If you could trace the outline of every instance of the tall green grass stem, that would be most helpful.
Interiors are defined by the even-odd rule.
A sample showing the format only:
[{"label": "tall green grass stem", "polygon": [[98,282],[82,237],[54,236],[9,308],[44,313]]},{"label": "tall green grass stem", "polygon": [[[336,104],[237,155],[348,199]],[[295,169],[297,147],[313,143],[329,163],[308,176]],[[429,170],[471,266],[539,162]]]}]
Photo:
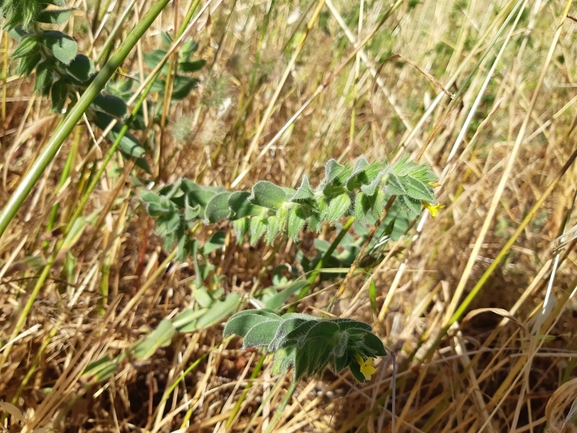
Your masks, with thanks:
[{"label": "tall green grass stem", "polygon": [[96,97],[105,86],[116,70],[126,58],[130,52],[168,3],[170,0],[160,0],[155,3],[115,52],[83,94],[77,103],[70,111],[59,128],[55,131],[46,145],[23,178],[0,214],[0,236],[2,236],[9,224],[15,216],[22,204],[38,181],[49,164],[54,158],[64,142],[72,132],[77,123]]}]

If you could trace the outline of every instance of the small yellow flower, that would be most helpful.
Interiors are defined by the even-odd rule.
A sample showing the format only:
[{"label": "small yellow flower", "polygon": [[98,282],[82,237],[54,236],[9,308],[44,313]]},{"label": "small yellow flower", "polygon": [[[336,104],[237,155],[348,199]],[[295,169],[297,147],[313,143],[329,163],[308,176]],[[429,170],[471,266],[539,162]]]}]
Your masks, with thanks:
[{"label": "small yellow flower", "polygon": [[356,359],[360,366],[360,370],[361,372],[364,376],[366,380],[370,380],[372,375],[376,372],[376,370],[372,365],[373,359],[369,358],[365,360],[359,355],[358,356],[357,354]]},{"label": "small yellow flower", "polygon": [[423,206],[428,210],[433,218],[437,216],[439,210],[446,207],[440,204],[432,205],[432,204],[425,201],[422,201]]},{"label": "small yellow flower", "polygon": [[434,188],[440,187],[443,185],[435,181],[433,182],[428,182],[428,184]]}]

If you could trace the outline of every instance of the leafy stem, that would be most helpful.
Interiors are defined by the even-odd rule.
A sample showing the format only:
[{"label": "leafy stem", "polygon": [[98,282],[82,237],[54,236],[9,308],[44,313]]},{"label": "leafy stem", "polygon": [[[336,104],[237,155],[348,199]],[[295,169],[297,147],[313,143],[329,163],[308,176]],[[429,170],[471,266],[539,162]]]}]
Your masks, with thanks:
[{"label": "leafy stem", "polygon": [[434,188],[437,178],[428,165],[415,163],[404,157],[393,165],[382,162],[369,163],[365,158],[359,158],[353,166],[342,165],[331,159],[326,165],[324,178],[314,190],[307,176],[303,176],[301,184],[297,189],[281,187],[267,181],[258,181],[249,192],[241,191],[228,191],[220,187],[204,187],[186,179],[164,186],[156,191],[144,191],[141,195],[150,215],[157,218],[157,232],[166,239],[167,246],[179,244],[179,257],[182,261],[189,253],[187,232],[193,221],[201,219],[206,223],[214,223],[224,220],[231,220],[240,242],[247,235],[252,246],[262,237],[271,245],[278,235],[284,235],[295,241],[299,241],[300,229],[307,228],[319,232],[324,223],[333,224],[345,216],[353,217],[363,224],[378,221],[391,197],[395,197],[412,218],[420,213],[424,204],[436,203]]}]

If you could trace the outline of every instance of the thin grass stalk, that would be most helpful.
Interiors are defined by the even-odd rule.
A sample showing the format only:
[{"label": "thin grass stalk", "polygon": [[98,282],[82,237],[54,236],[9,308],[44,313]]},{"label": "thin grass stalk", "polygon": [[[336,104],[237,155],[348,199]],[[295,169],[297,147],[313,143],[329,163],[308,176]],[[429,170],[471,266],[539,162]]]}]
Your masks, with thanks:
[{"label": "thin grass stalk", "polygon": [[258,374],[262,371],[262,369],[266,355],[261,355],[257,362],[253,371],[250,376],[250,380],[245,387],[245,388],[239,397],[230,415],[225,424],[226,430],[230,429],[235,419],[239,413],[243,403],[247,396],[249,391],[253,385],[253,380],[257,378]]},{"label": "thin grass stalk", "polygon": [[114,24],[114,26],[108,35],[101,48],[100,53],[96,59],[96,63],[106,62],[111,50],[114,46],[114,42],[116,41],[116,37],[124,25],[129,14],[133,11],[136,0],[130,0],[126,7],[122,12]]},{"label": "thin grass stalk", "polygon": [[[494,25],[502,19],[503,23],[488,44],[459,89],[453,96],[448,106],[432,131],[427,138],[416,157],[417,161],[421,159],[432,140],[437,137],[450,113],[454,108],[458,100],[467,89],[474,76],[505,30],[508,24],[513,17],[518,4],[523,0],[511,0],[499,13]],[[443,91],[440,91],[429,107],[417,123],[414,129],[404,136],[401,142],[401,146],[404,146],[414,138],[418,132],[440,103],[446,96]],[[454,85],[465,68],[475,57],[477,48],[479,49],[492,28],[493,24],[479,39],[467,57],[461,62],[458,69],[445,84],[445,88],[449,88]]]},{"label": "thin grass stalk", "polygon": [[[91,194],[96,187],[107,166],[108,162],[112,159],[121,140],[129,129],[130,122],[132,118],[138,111],[154,82],[154,80],[150,80],[146,89],[147,91],[143,92],[130,117],[119,133],[117,138],[109,150],[96,174],[92,177],[92,181],[86,190],[68,224],[64,235],[58,243],[55,248],[40,274],[33,290],[15,326],[10,340],[16,337],[21,330],[40,291],[50,273],[52,267],[56,261],[66,236],[74,226],[74,224],[80,217],[88,201]],[[0,358],[0,373],[4,363],[11,351],[12,345],[10,344],[5,350],[4,354]]]},{"label": "thin grass stalk", "polygon": [[[145,89],[139,96],[138,100],[133,109],[130,116],[120,130],[117,137],[111,146],[96,173],[92,176],[92,180],[81,197],[68,226],[70,228],[81,215],[93,191],[94,191],[106,169],[108,164],[114,156],[122,138],[123,138],[130,128],[132,121],[137,114],[149,93],[159,73],[158,73],[149,81]],[[126,166],[124,170],[128,170]]]},{"label": "thin grass stalk", "polygon": [[240,169],[241,172],[245,171],[249,163],[251,157],[257,146],[266,124],[271,116],[277,100],[288,77],[291,72],[302,49],[309,35],[317,20],[326,0],[319,0],[311,18],[307,24],[306,29],[299,42],[276,87],[275,93],[272,96],[260,122],[253,138],[247,150]]},{"label": "thin grass stalk", "polygon": [[330,309],[334,303],[344,292],[348,283],[352,277],[361,261],[364,257],[371,241],[382,223],[385,219],[396,197],[392,196],[387,203],[383,211],[367,236],[360,251],[357,255],[346,276],[341,283],[337,292],[331,302],[329,308]]},{"label": "thin grass stalk", "polygon": [[[483,225],[472,250],[468,261],[446,311],[445,317],[445,321],[451,317],[465,289],[466,284],[488,231],[505,188],[506,183],[513,168],[517,153],[522,143],[524,129],[522,128],[517,141],[509,157],[506,168],[503,173],[499,184],[497,190],[493,196],[490,207]],[[473,103],[461,130],[453,146],[451,153],[455,154],[463,141],[469,126],[493,75],[521,17],[527,1],[525,0],[522,7],[518,11],[517,16],[507,35],[507,36],[488,73]],[[448,163],[443,173],[447,173],[449,167]],[[439,181],[443,183],[443,178]]]},{"label": "thin grass stalk", "polygon": [[[518,381],[521,379],[523,371],[531,365],[527,361],[526,357],[520,357],[513,367],[511,367],[509,373],[499,388],[494,394],[491,403],[495,406],[490,416],[490,420],[495,415],[504,401],[515,387]],[[571,283],[572,290],[565,292],[555,305],[555,308],[546,319],[542,326],[538,335],[541,336],[549,335],[553,327],[558,320],[562,312],[566,307],[567,302],[577,293],[577,279],[574,279]],[[540,338],[535,351],[539,351],[545,341],[545,338]],[[480,431],[485,427],[487,421],[481,426]]]},{"label": "thin grass stalk", "polygon": [[[83,130],[82,126],[78,126],[75,130],[74,140],[70,152],[67,157],[58,185],[54,194],[54,196],[58,195],[64,186],[73,168],[76,158],[78,152],[78,148]],[[54,227],[55,222],[58,215],[59,203],[55,203],[52,207],[46,228],[47,231],[51,231]]]},{"label": "thin grass stalk", "polygon": [[462,317],[497,267],[509,252],[511,248],[527,226],[534,217],[545,201],[557,186],[559,182],[573,163],[577,157],[577,149],[573,153],[552,182],[535,204],[529,211],[518,227],[500,251],[468,295],[447,323],[443,326],[436,339],[423,358],[424,363],[430,360],[433,354],[451,326]]},{"label": "thin grass stalk", "polygon": [[2,90],[1,113],[0,111],[2,123],[4,123],[6,119],[6,108],[7,88],[7,84],[6,80],[8,75],[9,51],[9,38],[6,32],[2,31],[0,36],[4,38],[4,47],[3,60],[1,80],[2,80]]},{"label": "thin grass stalk", "polygon": [[294,393],[295,390],[298,383],[297,381],[292,381],[281,403],[275,412],[272,419],[267,427],[265,433],[272,433],[278,422],[283,414],[283,412]]},{"label": "thin grass stalk", "polygon": [[24,176],[16,189],[0,213],[0,236],[2,236],[9,224],[15,216],[18,210],[59,150],[85,112],[96,97],[108,82],[116,70],[126,58],[136,44],[169,2],[169,0],[160,0],[155,3],[143,18],[121,44],[118,49],[98,74],[65,118],[62,124],[54,132],[38,157]]},{"label": "thin grass stalk", "polygon": [[[347,234],[354,223],[355,217],[350,216],[343,225],[340,231],[321,258],[308,278],[308,282],[309,284],[301,289],[296,299],[298,301],[307,295],[317,278],[322,272],[322,270],[346,234]],[[296,306],[295,304],[289,311],[290,312],[295,310]]]},{"label": "thin grass stalk", "polygon": [[354,59],[359,51],[365,46],[388,19],[402,4],[402,0],[397,0],[386,12],[375,27],[355,49],[349,55],[344,61],[339,64],[326,80],[321,83],[314,92],[283,126],[278,132],[267,144],[251,164],[245,170],[241,172],[231,184],[231,188],[236,188],[251,169],[270,149],[283,135],[288,129],[305,110],[328,86],[350,61]]},{"label": "thin grass stalk", "polygon": [[[540,341],[540,333],[542,325],[546,319],[550,316],[555,306],[556,302],[552,294],[554,281],[561,262],[561,251],[557,249],[553,262],[552,268],[546,290],[542,308],[536,319],[533,327],[531,331],[531,339],[529,343],[529,347],[525,350],[527,359],[524,369],[525,377],[517,402],[517,406],[512,423],[511,431],[516,431],[520,411],[522,407],[529,382],[529,377],[533,363],[534,357],[537,352],[539,344],[542,345],[542,341]],[[573,195],[573,201],[570,210],[572,211],[575,204],[577,193]],[[564,233],[566,228],[567,218],[565,218],[562,230]]]},{"label": "thin grass stalk", "polygon": [[60,330],[61,325],[64,321],[62,315],[55,324],[53,324],[51,329],[47,337],[43,339],[42,343],[36,355],[25,376],[11,400],[12,404],[16,405],[20,396],[24,390],[27,386],[29,381],[37,370],[39,364],[45,353],[46,349],[52,340]]},{"label": "thin grass stalk", "polygon": [[247,424],[247,427],[243,431],[243,433],[248,433],[251,427],[263,410],[265,405],[273,396],[276,389],[280,386],[284,379],[284,375],[281,375],[277,380],[273,386],[269,391],[267,395],[263,400]]},{"label": "thin grass stalk", "polygon": [[[157,410],[166,403],[176,388],[188,374],[192,372],[197,366],[213,352],[222,346],[228,344],[235,336],[231,336],[226,338],[220,343],[212,347],[192,363],[186,370],[182,371],[170,386],[165,392],[161,400],[157,406]],[[187,427],[186,425],[194,408],[194,404],[189,410],[180,427],[183,429]],[[158,417],[155,426],[152,430],[153,433],[158,431],[163,427],[163,423],[159,422]]]},{"label": "thin grass stalk", "polygon": [[[491,209],[496,208],[497,202],[501,195],[502,190],[504,190],[508,176],[513,167],[513,163],[515,159],[517,152],[522,142],[534,108],[550,62],[552,58],[562,27],[573,0],[568,0],[563,14],[558,25],[557,31],[551,44],[547,58],[543,67],[529,107],[520,130],[518,134],[516,142],[503,175],[497,191],[494,197],[496,198],[491,205]],[[525,218],[519,227],[500,253],[498,257],[504,255],[513,244],[520,232],[530,220],[543,203],[545,199],[553,190],[564,174],[572,164],[577,154],[573,153],[553,182],[540,199]],[[449,326],[453,324],[464,311],[463,303],[459,309],[448,322]],[[493,215],[490,210],[483,227],[488,226],[491,222]],[[476,292],[477,284],[466,299],[472,300],[471,295]],[[497,259],[496,258],[487,271],[492,268],[496,268]],[[491,275],[486,272],[483,277],[487,278]]]}]

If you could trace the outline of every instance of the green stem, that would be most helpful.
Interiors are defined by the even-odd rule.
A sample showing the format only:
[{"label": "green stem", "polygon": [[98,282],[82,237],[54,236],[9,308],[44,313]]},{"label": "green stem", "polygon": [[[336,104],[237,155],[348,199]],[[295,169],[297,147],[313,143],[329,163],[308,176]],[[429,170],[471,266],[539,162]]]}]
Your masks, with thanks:
[{"label": "green stem", "polygon": [[[298,383],[297,381],[293,381],[290,385],[282,402],[275,412],[275,413],[272,419],[265,432],[265,433],[269,433],[273,431],[276,425],[280,419],[287,405],[295,390]],[[283,378],[281,377],[279,381]]]},{"label": "green stem", "polygon": [[[350,216],[345,223],[336,237],[320,260],[315,267],[312,273],[309,275],[308,280],[309,284],[301,289],[298,295],[297,300],[301,299],[309,293],[310,289],[319,275],[321,274],[323,268],[344,237],[348,232],[352,226],[356,217]],[[290,312],[294,311],[294,306],[288,311]]]},{"label": "green stem", "polygon": [[[71,150],[67,158],[64,168],[60,177],[59,183],[55,195],[58,194],[65,184],[68,177],[69,176],[77,154],[78,152],[78,147],[81,140],[81,128],[78,128],[76,132],[73,145]],[[52,208],[50,214],[48,223],[46,229],[49,233],[53,229],[58,215],[59,203],[55,203]]]},{"label": "green stem", "polygon": [[[84,194],[67,228],[65,235],[57,244],[51,256],[39,276],[36,284],[24,308],[19,317],[11,336],[10,340],[14,339],[22,329],[35,300],[44,284],[63,244],[66,235],[73,226],[75,221],[81,214],[91,193],[97,184],[108,163],[112,158],[122,138],[128,130],[130,122],[149,92],[155,80],[151,80],[140,98],[127,122],[121,130],[116,140],[109,150],[99,169]],[[18,201],[17,193],[28,177],[32,178],[32,173],[36,167],[40,167],[39,160],[46,160],[47,164],[51,161],[42,157],[50,147],[50,143],[54,143],[54,137],[58,134],[58,130],[23,180],[9,202],[0,215],[0,237],[24,199]],[[133,31],[127,40],[133,40],[135,44],[162,9],[156,4]],[[12,344],[8,344],[0,358],[0,372],[3,366],[11,351]],[[61,127],[66,127],[76,109],[84,99],[85,93],[64,121]],[[16,203],[14,211],[3,225],[4,218],[11,203]],[[124,43],[107,64],[105,68],[118,56],[124,46]],[[163,8],[169,0],[162,0]],[[75,125],[75,123],[70,126],[70,133]],[[33,185],[32,183],[26,194],[30,192]],[[34,183],[38,180],[39,176],[34,179]],[[129,50],[121,58],[125,58]],[[87,93],[91,89],[92,85],[87,89]],[[78,118],[83,115],[80,111]],[[95,79],[94,84],[102,72]],[[63,138],[59,145],[63,142],[66,137]],[[153,15],[152,11],[157,11]],[[141,26],[146,23],[145,27]]]},{"label": "green stem", "polygon": [[[239,412],[243,402],[244,402],[249,391],[253,385],[253,381],[249,381],[244,390],[240,396],[233,410],[226,423],[226,430],[230,429],[233,423],[235,418]],[[250,377],[252,379],[256,379],[256,378],[262,369],[266,355],[261,355]]]},{"label": "green stem", "polygon": [[[282,383],[284,379],[284,375],[278,376],[278,378],[273,387],[269,391],[267,396],[262,402],[248,423],[246,428],[243,431],[243,433],[247,433],[257,418],[261,413],[265,405],[272,397],[277,387]],[[293,393],[296,386],[296,382],[291,385],[292,391],[289,396]]]},{"label": "green stem", "polygon": [[0,236],[2,236],[9,224],[15,216],[22,204],[44,172],[87,109],[128,55],[133,48],[163,9],[168,4],[169,0],[160,0],[154,3],[152,7],[123,42],[115,53],[96,76],[94,80],[65,118],[62,124],[53,134],[48,142],[23,178],[0,214]]}]

